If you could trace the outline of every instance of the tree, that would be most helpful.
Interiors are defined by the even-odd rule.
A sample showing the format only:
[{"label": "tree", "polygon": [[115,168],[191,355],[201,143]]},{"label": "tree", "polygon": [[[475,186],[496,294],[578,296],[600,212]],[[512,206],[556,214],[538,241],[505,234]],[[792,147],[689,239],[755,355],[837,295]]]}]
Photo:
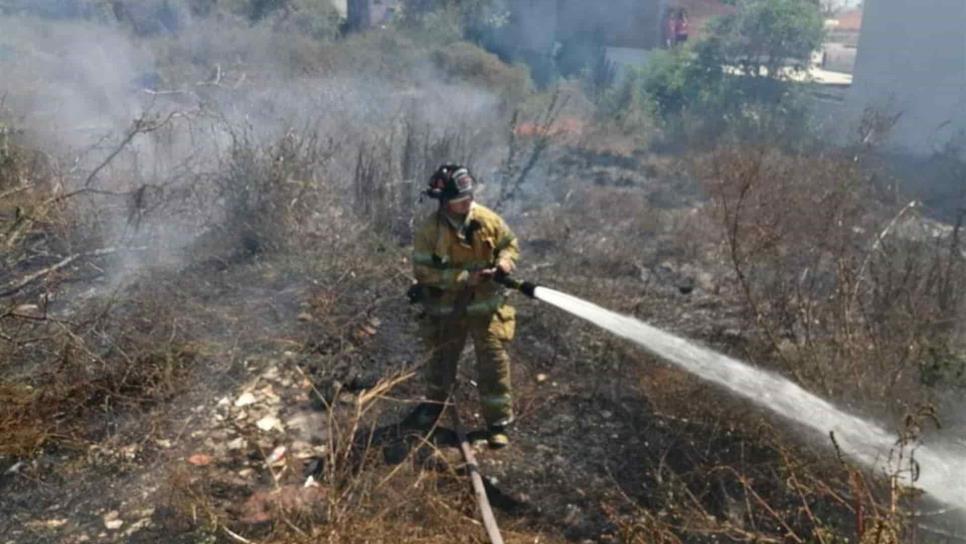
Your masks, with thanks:
[{"label": "tree", "polygon": [[820,48],[825,38],[824,22],[818,3],[810,0],[736,0],[736,12],[714,20],[711,24],[709,46],[718,48],[722,56],[730,62],[741,66],[745,74],[782,79],[786,76],[786,66],[794,70],[802,70],[808,65],[812,53]]},{"label": "tree", "polygon": [[[711,23],[707,37],[684,48],[656,53],[641,73],[640,88],[669,135],[673,138],[682,137],[694,146],[733,136],[741,141],[776,141],[804,143],[808,141],[808,104],[803,87],[787,79],[787,65],[803,69],[813,50],[821,45],[824,31],[817,4],[807,0],[737,0],[735,12]],[[728,68],[736,65],[744,69],[737,71]]]}]

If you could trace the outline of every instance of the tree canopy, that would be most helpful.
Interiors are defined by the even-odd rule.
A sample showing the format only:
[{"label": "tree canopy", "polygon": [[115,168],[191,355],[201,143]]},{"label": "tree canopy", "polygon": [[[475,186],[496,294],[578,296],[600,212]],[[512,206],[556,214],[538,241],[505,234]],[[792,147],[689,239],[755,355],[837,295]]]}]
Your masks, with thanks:
[{"label": "tree canopy", "polygon": [[707,46],[717,48],[722,56],[730,62],[741,66],[746,74],[780,79],[784,77],[784,68],[803,69],[808,63],[812,53],[820,48],[825,38],[824,23],[819,5],[809,0],[736,0],[736,12],[714,20],[710,26],[710,37]]}]

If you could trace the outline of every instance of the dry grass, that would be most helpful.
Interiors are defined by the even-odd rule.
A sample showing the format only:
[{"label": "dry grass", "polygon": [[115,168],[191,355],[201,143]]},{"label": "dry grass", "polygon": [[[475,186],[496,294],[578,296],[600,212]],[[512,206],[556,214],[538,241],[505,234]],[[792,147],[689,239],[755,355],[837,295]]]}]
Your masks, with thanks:
[{"label": "dry grass", "polygon": [[165,402],[184,389],[187,377],[199,358],[199,349],[179,332],[169,306],[170,298],[160,300],[151,295],[137,300],[129,300],[117,308],[111,308],[112,301],[104,305],[93,305],[70,321],[34,314],[17,314],[5,316],[0,324],[9,338],[2,347],[7,376],[0,384],[5,401],[0,412],[0,455],[27,457],[45,448],[82,446],[103,439],[103,422],[113,421],[124,413],[143,410]]}]

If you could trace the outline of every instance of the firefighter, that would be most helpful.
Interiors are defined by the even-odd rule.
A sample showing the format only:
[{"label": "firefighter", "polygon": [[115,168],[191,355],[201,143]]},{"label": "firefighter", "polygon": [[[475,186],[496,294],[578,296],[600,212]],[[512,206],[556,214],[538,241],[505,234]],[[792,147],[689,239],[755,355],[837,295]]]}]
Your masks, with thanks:
[{"label": "firefighter", "polygon": [[510,442],[505,428],[513,421],[511,398],[510,361],[505,347],[515,334],[515,310],[505,302],[504,287],[493,280],[496,275],[509,275],[514,269],[519,252],[516,237],[499,215],[474,201],[475,181],[468,169],[459,165],[448,164],[440,167],[431,178],[427,195],[439,200],[439,208],[418,226],[415,234],[413,260],[416,283],[409,294],[423,306],[419,321],[420,334],[430,351],[430,358],[426,369],[427,401],[416,408],[403,424],[427,430],[435,425],[454,387],[459,359],[468,336],[472,339],[476,356],[478,384],[482,413],[487,425],[485,437],[491,448],[503,448]]}]

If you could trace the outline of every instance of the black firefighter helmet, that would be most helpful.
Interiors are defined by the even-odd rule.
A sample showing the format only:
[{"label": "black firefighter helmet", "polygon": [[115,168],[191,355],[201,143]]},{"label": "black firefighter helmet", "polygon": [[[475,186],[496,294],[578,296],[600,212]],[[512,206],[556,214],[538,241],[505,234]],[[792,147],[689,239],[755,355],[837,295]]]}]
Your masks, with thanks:
[{"label": "black firefighter helmet", "polygon": [[429,187],[425,193],[429,197],[445,202],[462,200],[473,196],[475,189],[475,181],[467,168],[457,164],[443,164],[434,172],[429,181]]}]

